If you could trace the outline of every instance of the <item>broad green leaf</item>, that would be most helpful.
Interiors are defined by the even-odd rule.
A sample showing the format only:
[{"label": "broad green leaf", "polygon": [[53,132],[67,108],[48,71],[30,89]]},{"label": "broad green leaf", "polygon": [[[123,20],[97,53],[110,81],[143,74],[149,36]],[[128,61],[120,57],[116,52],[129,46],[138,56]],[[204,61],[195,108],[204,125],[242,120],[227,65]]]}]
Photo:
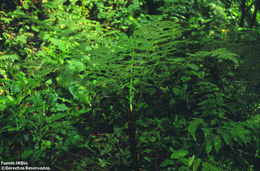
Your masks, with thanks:
[{"label": "broad green leaf", "polygon": [[212,143],[210,138],[206,138],[205,141],[205,150],[208,155],[212,150]]},{"label": "broad green leaf", "polygon": [[45,84],[47,85],[51,85],[53,83],[52,80],[53,79],[50,79],[46,81]]},{"label": "broad green leaf", "polygon": [[193,155],[193,156],[188,158],[188,167],[190,168],[192,165],[195,159],[195,155]]},{"label": "broad green leaf", "polygon": [[144,159],[149,162],[153,162],[152,161],[149,157],[145,156]]},{"label": "broad green leaf", "polygon": [[181,158],[178,160],[186,166],[189,166],[189,160],[186,158]]},{"label": "broad green leaf", "polygon": [[41,143],[42,147],[40,148],[46,149],[47,148],[51,148],[51,141],[49,140],[42,140],[42,145]]},{"label": "broad green leaf", "polygon": [[171,159],[179,159],[186,156],[189,152],[185,150],[180,150],[176,151],[173,151],[171,155]]},{"label": "broad green leaf", "polygon": [[216,153],[218,153],[221,147],[221,138],[219,136],[215,136],[214,141],[214,148],[216,151]]},{"label": "broad green leaf", "polygon": [[200,166],[202,160],[199,158],[195,160],[192,168],[193,171],[197,171]]},{"label": "broad green leaf", "polygon": [[34,151],[32,150],[26,150],[22,153],[22,157],[21,155],[22,159],[26,159],[32,155]]},{"label": "broad green leaf", "polygon": [[195,142],[197,142],[196,135],[196,131],[199,125],[203,123],[203,119],[199,118],[196,118],[192,121],[191,121],[188,127],[188,131],[192,136]]},{"label": "broad green leaf", "polygon": [[160,165],[160,167],[166,167],[170,165],[173,165],[175,163],[174,160],[167,159],[163,161]]}]

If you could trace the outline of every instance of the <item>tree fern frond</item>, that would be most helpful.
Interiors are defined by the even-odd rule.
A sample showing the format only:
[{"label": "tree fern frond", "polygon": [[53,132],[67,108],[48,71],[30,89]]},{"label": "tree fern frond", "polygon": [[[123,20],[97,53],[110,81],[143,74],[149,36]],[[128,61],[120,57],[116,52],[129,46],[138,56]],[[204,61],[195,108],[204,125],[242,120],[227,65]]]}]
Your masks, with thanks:
[{"label": "tree fern frond", "polygon": [[13,62],[16,60],[19,60],[19,56],[15,54],[8,54],[4,55],[0,55],[0,61]]},{"label": "tree fern frond", "polygon": [[231,61],[236,65],[238,65],[238,55],[224,48],[219,48],[217,49],[216,49],[212,51],[200,51],[196,53],[191,55],[192,56],[196,58],[197,57],[203,57],[201,58],[209,57],[213,57],[217,59],[218,60],[224,60],[222,61],[226,60]]}]

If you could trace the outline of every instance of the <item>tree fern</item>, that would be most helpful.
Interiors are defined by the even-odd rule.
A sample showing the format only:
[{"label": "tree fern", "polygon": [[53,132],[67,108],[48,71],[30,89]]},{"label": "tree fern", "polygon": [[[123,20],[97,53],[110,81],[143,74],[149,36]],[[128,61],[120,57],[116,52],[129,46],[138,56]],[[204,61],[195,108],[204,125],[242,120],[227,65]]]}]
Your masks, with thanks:
[{"label": "tree fern", "polygon": [[[184,43],[181,39],[181,27],[177,24],[169,22],[161,22],[159,23],[151,23],[146,25],[141,29],[136,31],[131,37],[127,37],[125,34],[117,32],[109,32],[101,34],[94,41],[87,40],[83,43],[75,46],[72,56],[81,56],[82,58],[77,57],[66,61],[66,65],[60,70],[60,74],[57,78],[59,85],[67,89],[71,93],[75,100],[92,107],[96,100],[102,98],[116,94],[122,96],[122,100],[129,104],[123,110],[126,114],[124,117],[128,118],[129,136],[130,149],[133,159],[132,166],[138,167],[137,147],[136,144],[136,120],[138,117],[137,108],[138,104],[144,100],[142,96],[145,89],[154,87],[154,85],[162,85],[172,74],[173,71],[181,65],[185,65],[186,59],[173,56],[179,54],[177,47]],[[89,60],[83,61],[85,56],[89,56]]]}]

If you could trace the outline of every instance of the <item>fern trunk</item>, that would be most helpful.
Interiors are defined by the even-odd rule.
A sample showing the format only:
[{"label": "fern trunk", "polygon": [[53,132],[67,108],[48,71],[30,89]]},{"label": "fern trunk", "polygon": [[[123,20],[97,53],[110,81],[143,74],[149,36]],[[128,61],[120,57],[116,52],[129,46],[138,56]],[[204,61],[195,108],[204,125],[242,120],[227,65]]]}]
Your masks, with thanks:
[{"label": "fern trunk", "polygon": [[136,112],[134,111],[128,111],[128,129],[129,139],[130,149],[132,160],[132,167],[131,165],[132,170],[138,171],[140,170],[138,156],[138,152],[136,138]]}]

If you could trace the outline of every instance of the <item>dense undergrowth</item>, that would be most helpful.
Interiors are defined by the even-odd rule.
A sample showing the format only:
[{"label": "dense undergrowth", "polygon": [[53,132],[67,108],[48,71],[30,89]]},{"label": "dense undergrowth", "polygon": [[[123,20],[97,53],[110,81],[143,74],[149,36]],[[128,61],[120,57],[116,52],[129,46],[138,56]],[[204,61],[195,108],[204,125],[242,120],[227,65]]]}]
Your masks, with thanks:
[{"label": "dense undergrowth", "polygon": [[[189,9],[190,2],[175,4],[169,2],[157,10],[159,15],[151,15],[145,1],[78,1],[52,0],[40,4],[27,1],[15,10],[8,13],[1,10],[1,14],[0,94],[0,161],[27,161],[32,166],[49,166],[54,170],[200,170],[259,170],[259,136],[260,128],[259,67],[260,41],[259,29],[237,29],[229,24],[236,21],[226,19],[224,13],[220,13],[222,7],[212,8],[213,2],[208,6],[202,3],[200,7],[201,13]],[[190,17],[183,20],[179,9],[191,11]],[[203,18],[204,11],[211,9],[211,18]]]}]

